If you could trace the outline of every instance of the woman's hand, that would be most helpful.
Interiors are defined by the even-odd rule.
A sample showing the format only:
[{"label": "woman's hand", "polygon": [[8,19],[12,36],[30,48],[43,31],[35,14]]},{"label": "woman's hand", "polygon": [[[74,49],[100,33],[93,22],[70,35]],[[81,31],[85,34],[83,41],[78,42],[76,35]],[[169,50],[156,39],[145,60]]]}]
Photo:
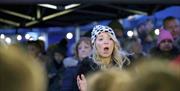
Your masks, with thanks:
[{"label": "woman's hand", "polygon": [[77,78],[77,84],[80,91],[87,91],[87,82],[85,77],[82,73],[81,75],[78,75]]}]

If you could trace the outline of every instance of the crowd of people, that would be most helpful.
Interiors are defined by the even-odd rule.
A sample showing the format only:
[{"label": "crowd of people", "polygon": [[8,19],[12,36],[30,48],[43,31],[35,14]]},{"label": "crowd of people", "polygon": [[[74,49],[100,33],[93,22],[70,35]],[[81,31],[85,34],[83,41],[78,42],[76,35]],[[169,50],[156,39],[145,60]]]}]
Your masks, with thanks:
[{"label": "crowd of people", "polygon": [[[20,83],[18,88],[25,89],[22,87],[21,80],[30,77],[29,84],[35,84],[30,81],[36,82],[34,77],[31,81],[31,72],[33,69],[37,75],[42,69],[44,70],[36,79],[40,80],[39,85],[43,90],[16,90],[13,85],[10,84],[14,90],[11,91],[79,91],[143,91],[180,91],[180,87],[176,86],[180,84],[179,74],[180,70],[180,21],[174,17],[169,16],[163,20],[163,26],[164,27],[160,28],[159,35],[155,35],[153,30],[154,28],[152,20],[148,19],[142,23],[138,25],[137,30],[138,35],[131,38],[126,38],[123,34],[123,28],[118,21],[112,21],[109,26],[99,25],[94,26],[91,32],[91,37],[81,37],[74,47],[74,56],[70,57],[67,56],[67,45],[66,47],[68,41],[64,38],[58,43],[54,45],[49,46],[48,50],[45,50],[43,41],[39,40],[35,41],[29,41],[22,45],[12,45],[8,48],[1,44],[2,51],[0,51],[0,55],[7,58],[2,58],[1,60],[18,60],[30,61],[33,63],[28,63],[27,67],[31,67],[29,72],[21,74],[16,72],[11,74],[14,75],[17,73],[18,77],[25,76],[21,79],[17,78],[12,79],[17,80],[17,84],[19,79]],[[28,64],[32,64],[33,67],[34,60],[38,62],[40,67],[35,69]],[[8,71],[10,70],[3,69],[6,65],[5,61],[2,61],[1,66],[2,64],[2,72]],[[20,53],[21,57],[20,58],[18,50],[10,50],[11,47],[23,50],[23,53]],[[6,85],[11,79],[5,78],[2,80],[7,81]],[[7,54],[11,52],[18,55]],[[17,71],[12,65],[12,70]],[[43,79],[45,83],[40,83]],[[16,61],[21,64],[23,63],[20,61]],[[7,59],[10,57],[11,59]],[[21,68],[25,70],[27,69]],[[3,75],[6,76],[7,74]]]}]

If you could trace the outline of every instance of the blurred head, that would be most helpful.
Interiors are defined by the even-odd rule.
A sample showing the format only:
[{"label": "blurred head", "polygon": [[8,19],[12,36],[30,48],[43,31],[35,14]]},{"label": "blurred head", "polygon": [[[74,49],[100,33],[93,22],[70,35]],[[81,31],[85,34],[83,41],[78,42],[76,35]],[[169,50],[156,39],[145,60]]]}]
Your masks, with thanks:
[{"label": "blurred head", "polygon": [[134,38],[130,40],[130,44],[129,42],[127,46],[127,50],[129,50],[131,52],[136,53],[134,54],[138,53],[142,53],[142,49],[141,40],[138,38]]},{"label": "blurred head", "polygon": [[1,48],[0,51],[0,73],[1,71],[0,80],[1,78],[0,86],[2,91],[46,91],[47,81],[46,83],[47,79],[46,78],[44,69],[41,64],[36,61],[30,56],[21,50],[14,47],[12,48]]},{"label": "blurred head", "polygon": [[40,46],[40,49],[42,53],[45,52],[45,42],[42,40],[37,40],[37,44],[38,42]]},{"label": "blurred head", "polygon": [[145,29],[149,32],[153,30],[154,26],[153,21],[151,19],[147,19],[147,21],[145,23]]},{"label": "blurred head", "polygon": [[115,59],[113,60],[119,64],[120,63],[121,63],[122,60],[121,59],[120,52],[119,54],[120,48],[120,46],[118,41],[113,30],[110,27],[106,26],[98,25],[94,27],[91,33],[92,37],[91,35],[91,39],[93,46],[93,57],[95,60],[100,62],[102,58],[106,58],[111,57],[109,58]]},{"label": "blurred head", "polygon": [[132,79],[132,78],[129,74],[128,72],[124,71],[120,70],[122,71],[116,69],[112,69],[110,70],[109,70],[98,72],[94,74],[89,76],[87,81],[88,83],[88,91],[121,91],[125,85],[131,81]]},{"label": "blurred head", "polygon": [[170,31],[173,37],[174,38],[178,37],[180,34],[180,24],[179,20],[174,17],[170,16],[166,18],[163,20],[163,25],[166,30]]},{"label": "blurred head", "polygon": [[75,53],[77,58],[80,60],[84,59],[84,58],[89,56],[91,54],[92,48],[91,42],[90,38],[86,37],[84,37],[80,38],[80,39],[76,45],[75,49],[76,47],[76,53]]},{"label": "blurred head", "polygon": [[140,21],[137,27],[138,31],[138,32],[142,33],[143,32],[147,32],[148,33],[153,30],[154,26],[152,19],[148,18],[149,17],[145,17],[141,20],[143,21]]},{"label": "blurred head", "polygon": [[157,44],[160,49],[160,50],[165,51],[169,51],[173,49],[173,38],[170,32],[166,30],[161,30],[159,35],[158,38]]},{"label": "blurred head", "polygon": [[122,37],[123,35],[123,29],[124,31],[122,24],[117,20],[112,20],[109,24],[108,26],[112,28],[114,31],[116,36],[118,37]]},{"label": "blurred head", "polygon": [[137,65],[134,71],[131,75],[133,76],[133,81],[125,87],[127,89],[124,91],[180,91],[180,87],[177,85],[180,85],[180,78],[179,80],[178,76],[175,71],[168,66],[168,63],[162,62],[165,60],[161,61],[158,61],[163,59],[153,59],[147,60],[147,58],[144,62]]},{"label": "blurred head", "polygon": [[30,55],[34,57],[37,57],[41,52],[41,46],[38,41],[28,41],[27,44],[27,50]]},{"label": "blurred head", "polygon": [[54,52],[54,57],[55,61],[59,63],[63,61],[64,57],[64,55],[62,55],[62,54],[58,52]]},{"label": "blurred head", "polygon": [[66,51],[65,53],[66,50],[67,49],[62,46],[55,45],[52,52],[54,61],[59,62],[57,63],[61,63],[66,56]]}]

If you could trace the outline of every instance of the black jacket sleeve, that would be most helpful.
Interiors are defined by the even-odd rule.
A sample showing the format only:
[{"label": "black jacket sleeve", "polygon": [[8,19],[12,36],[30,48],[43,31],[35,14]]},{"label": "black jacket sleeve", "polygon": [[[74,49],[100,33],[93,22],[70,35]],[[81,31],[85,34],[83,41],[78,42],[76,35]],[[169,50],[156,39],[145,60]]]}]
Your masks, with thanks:
[{"label": "black jacket sleeve", "polygon": [[86,75],[90,73],[95,72],[98,70],[99,70],[99,66],[95,63],[94,62],[91,58],[84,58],[86,59],[82,60],[83,61],[79,63],[78,75],[82,74]]}]

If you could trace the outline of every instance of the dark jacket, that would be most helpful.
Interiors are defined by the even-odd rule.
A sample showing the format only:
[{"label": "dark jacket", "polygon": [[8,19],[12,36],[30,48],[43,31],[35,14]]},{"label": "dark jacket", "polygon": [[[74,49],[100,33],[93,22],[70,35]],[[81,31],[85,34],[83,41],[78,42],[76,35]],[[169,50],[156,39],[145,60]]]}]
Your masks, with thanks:
[{"label": "dark jacket", "polygon": [[77,75],[83,74],[86,75],[90,73],[98,71],[100,68],[96,63],[94,63],[93,59],[88,57],[86,58],[82,61],[81,60],[78,64],[78,71]]},{"label": "dark jacket", "polygon": [[171,60],[175,58],[175,56],[176,58],[179,53],[179,50],[175,47],[174,46],[172,50],[167,52],[161,51],[159,47],[155,47],[151,49],[150,53],[151,57],[159,58],[162,59]]},{"label": "dark jacket", "polygon": [[[100,70],[101,66],[94,62],[95,61],[91,58],[88,57],[86,58],[82,61],[78,63],[78,67],[79,65],[78,70],[78,75],[82,74],[86,75],[90,73],[96,72],[96,71]],[[125,61],[123,65],[123,68],[127,68],[129,66],[129,62],[127,61]],[[119,65],[113,60],[111,64],[113,67],[118,67]],[[124,60],[126,60],[125,58]]]},{"label": "dark jacket", "polygon": [[[86,57],[88,58],[86,58],[82,61],[78,63],[78,70],[77,75],[84,74],[86,76],[89,74],[99,71],[101,68],[99,64],[98,66],[97,62],[96,64],[92,58]],[[115,67],[119,66],[114,62],[116,61],[112,61],[112,65]],[[77,89],[72,91],[79,91],[77,84],[75,85],[76,87],[75,88]],[[125,66],[129,65],[127,64],[129,63],[125,63]]]},{"label": "dark jacket", "polygon": [[[76,83],[77,81],[76,79],[78,75],[83,74],[86,76],[87,74],[95,72],[99,70],[100,69],[98,65],[95,63],[93,62],[95,61],[91,60],[93,59],[88,57],[86,58],[81,61],[80,60],[77,66],[78,68],[77,73],[75,79]],[[74,90],[72,91],[79,91],[77,84],[77,82],[74,86]]]},{"label": "dark jacket", "polygon": [[63,74],[62,81],[61,89],[57,91],[75,91],[73,90],[77,88],[75,88],[76,82],[76,78],[77,74],[76,76],[77,70],[77,66],[74,66],[70,67],[66,67]]},{"label": "dark jacket", "polygon": [[49,77],[48,90],[49,91],[59,91],[61,87],[62,83],[62,78],[64,71],[65,68],[62,62],[61,63],[57,63],[57,62],[53,60],[48,70],[48,74],[52,74],[53,75]]}]

